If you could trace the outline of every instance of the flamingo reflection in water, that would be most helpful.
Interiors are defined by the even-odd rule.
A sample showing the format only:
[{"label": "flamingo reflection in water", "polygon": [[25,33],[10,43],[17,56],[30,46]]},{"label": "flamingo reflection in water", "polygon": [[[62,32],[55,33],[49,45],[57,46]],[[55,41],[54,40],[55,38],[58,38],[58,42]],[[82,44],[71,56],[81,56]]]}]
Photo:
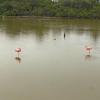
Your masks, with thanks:
[{"label": "flamingo reflection in water", "polygon": [[92,55],[85,55],[85,60],[92,60]]},{"label": "flamingo reflection in water", "polygon": [[15,59],[19,65],[21,62],[21,58],[19,57],[15,57]]},{"label": "flamingo reflection in water", "polygon": [[15,59],[19,65],[21,62],[20,54],[21,52],[21,48],[16,48],[15,51],[17,53],[17,57],[16,55]]}]

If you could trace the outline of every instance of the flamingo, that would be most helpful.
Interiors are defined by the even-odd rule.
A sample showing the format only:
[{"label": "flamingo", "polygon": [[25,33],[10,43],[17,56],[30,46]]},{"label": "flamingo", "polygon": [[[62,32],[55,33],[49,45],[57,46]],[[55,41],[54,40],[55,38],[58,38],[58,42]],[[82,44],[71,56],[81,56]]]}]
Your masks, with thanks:
[{"label": "flamingo", "polygon": [[18,55],[19,58],[19,53],[21,52],[21,48],[16,48],[15,51]]},{"label": "flamingo", "polygon": [[88,53],[89,51],[89,55],[90,53],[92,49],[93,48],[89,46],[85,46],[85,49]]}]

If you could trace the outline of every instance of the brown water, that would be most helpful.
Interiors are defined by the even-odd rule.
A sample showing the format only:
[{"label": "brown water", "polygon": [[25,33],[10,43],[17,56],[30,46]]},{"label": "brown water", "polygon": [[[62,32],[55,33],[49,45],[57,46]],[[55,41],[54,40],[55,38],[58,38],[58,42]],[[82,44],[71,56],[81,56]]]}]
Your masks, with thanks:
[{"label": "brown water", "polygon": [[[82,20],[74,19],[70,20],[66,19],[53,19],[37,18],[39,19],[33,18],[0,18],[0,100],[100,100],[100,20]],[[22,47],[22,51],[20,54],[20,58],[16,58],[17,56],[14,50],[18,47]],[[86,45],[90,45],[93,49],[90,55],[85,50]],[[65,32],[65,38],[63,37]]]}]

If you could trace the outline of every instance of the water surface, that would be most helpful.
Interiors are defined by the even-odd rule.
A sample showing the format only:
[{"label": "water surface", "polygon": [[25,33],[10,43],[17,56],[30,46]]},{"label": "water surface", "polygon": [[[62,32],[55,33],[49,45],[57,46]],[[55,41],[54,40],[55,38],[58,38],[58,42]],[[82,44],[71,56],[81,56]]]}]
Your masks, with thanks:
[{"label": "water surface", "polygon": [[[100,100],[100,45],[100,20],[66,19],[59,19],[39,18],[0,18],[0,99],[3,100]],[[18,59],[14,49],[21,46],[22,50],[20,54],[20,58]],[[90,56],[85,50],[86,45],[90,45],[93,49]],[[65,38],[63,37],[65,32]]]}]

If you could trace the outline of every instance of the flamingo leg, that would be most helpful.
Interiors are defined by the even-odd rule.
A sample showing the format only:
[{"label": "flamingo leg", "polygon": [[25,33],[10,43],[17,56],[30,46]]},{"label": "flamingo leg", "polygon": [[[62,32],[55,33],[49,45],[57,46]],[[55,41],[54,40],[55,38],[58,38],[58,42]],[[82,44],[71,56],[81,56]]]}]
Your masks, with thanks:
[{"label": "flamingo leg", "polygon": [[89,52],[89,56],[91,52],[91,51],[90,49]]},{"label": "flamingo leg", "polygon": [[19,51],[17,54],[17,55],[19,59]]}]

